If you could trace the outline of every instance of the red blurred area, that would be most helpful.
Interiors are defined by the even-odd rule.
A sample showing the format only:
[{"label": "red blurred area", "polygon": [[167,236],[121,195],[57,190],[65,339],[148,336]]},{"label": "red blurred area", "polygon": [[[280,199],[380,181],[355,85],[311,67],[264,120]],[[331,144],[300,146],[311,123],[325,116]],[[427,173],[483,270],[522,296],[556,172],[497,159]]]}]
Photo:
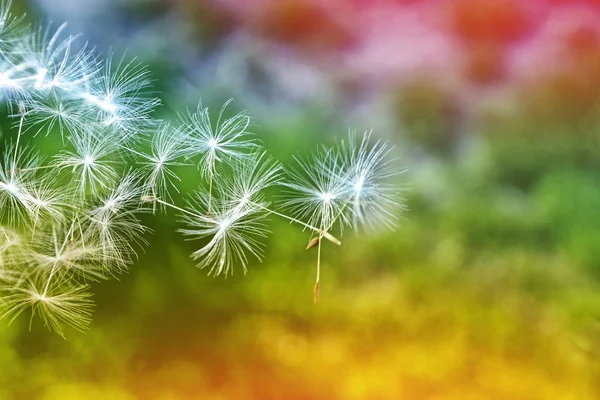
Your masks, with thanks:
[{"label": "red blurred area", "polygon": [[506,43],[520,38],[531,29],[534,23],[534,17],[528,8],[528,2],[519,0],[455,0],[447,3],[447,17],[455,34],[462,39],[468,41],[480,41]]},{"label": "red blurred area", "polygon": [[388,82],[431,71],[449,81],[466,81],[477,85],[532,78],[549,73],[587,70],[596,72],[600,51],[600,0],[287,0],[212,0],[198,1],[187,0],[188,4],[202,4],[203,15],[217,15],[220,21],[230,21],[232,30],[240,30],[283,44],[302,52],[304,58],[329,62],[343,76],[375,82]]}]

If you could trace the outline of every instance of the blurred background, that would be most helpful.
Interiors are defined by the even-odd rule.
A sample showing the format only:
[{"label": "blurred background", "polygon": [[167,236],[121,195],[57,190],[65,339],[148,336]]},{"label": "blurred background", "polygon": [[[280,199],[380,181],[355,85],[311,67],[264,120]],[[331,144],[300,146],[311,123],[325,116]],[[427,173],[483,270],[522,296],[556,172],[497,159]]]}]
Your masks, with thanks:
[{"label": "blurred background", "polygon": [[[469,399],[516,400],[600,398],[600,30],[600,1],[596,0],[74,0],[14,0],[15,12],[27,12],[27,21],[68,21],[71,32],[80,32],[104,54],[111,48],[149,64],[165,105],[159,115],[171,120],[176,112],[196,105],[199,97],[214,108],[233,96],[235,107],[248,110],[254,119],[254,129],[270,153],[283,162],[352,131],[374,130],[374,136],[393,142],[400,168],[409,168],[400,178],[408,208],[397,230],[374,235],[346,233],[341,248],[325,247],[320,304],[313,306],[314,254],[304,250],[308,237],[284,222],[274,220],[265,262],[251,264],[248,275],[225,279],[208,277],[188,258],[195,244],[183,241],[171,216],[149,220],[155,232],[129,275],[93,287],[97,305],[90,333],[67,332],[67,341],[22,318],[12,325],[0,324],[0,399],[407,399],[414,400]],[[193,178],[183,183],[193,188]]]}]

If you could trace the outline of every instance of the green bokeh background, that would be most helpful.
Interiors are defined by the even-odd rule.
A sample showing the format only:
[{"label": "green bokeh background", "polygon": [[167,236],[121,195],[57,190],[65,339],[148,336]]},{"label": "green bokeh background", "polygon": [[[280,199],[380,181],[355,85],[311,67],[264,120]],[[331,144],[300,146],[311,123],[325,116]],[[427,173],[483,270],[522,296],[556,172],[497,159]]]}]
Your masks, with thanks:
[{"label": "green bokeh background", "polygon": [[[409,168],[400,178],[408,209],[396,230],[372,234],[345,232],[342,247],[324,246],[320,305],[311,303],[316,254],[304,250],[308,235],[283,221],[272,220],[265,261],[251,263],[247,277],[239,269],[228,279],[207,277],[188,257],[196,246],[176,233],[178,225],[173,215],[144,216],[154,233],[129,274],[93,287],[96,305],[92,329],[85,334],[67,330],[67,341],[24,317],[9,326],[0,323],[0,399],[462,399],[600,399],[600,147],[598,103],[598,48],[570,70],[521,86],[517,104],[482,111],[476,118],[476,133],[456,132],[452,97],[426,79],[415,79],[387,94],[387,104],[395,104],[402,129],[381,135],[395,143],[400,166]],[[308,104],[291,117],[270,119],[260,115],[254,126],[269,153],[285,163],[315,148],[315,143],[332,143],[334,135],[343,136],[348,126],[336,117],[335,104]],[[179,99],[169,87],[173,70],[168,62],[149,61],[165,99]],[[182,98],[168,103],[160,115],[168,119],[191,103]],[[35,138],[36,146],[49,153],[61,143],[58,139]],[[182,171],[184,191],[196,187],[196,170]],[[219,105],[230,93],[203,95],[208,105]],[[209,29],[202,35],[220,35],[219,29]]]}]

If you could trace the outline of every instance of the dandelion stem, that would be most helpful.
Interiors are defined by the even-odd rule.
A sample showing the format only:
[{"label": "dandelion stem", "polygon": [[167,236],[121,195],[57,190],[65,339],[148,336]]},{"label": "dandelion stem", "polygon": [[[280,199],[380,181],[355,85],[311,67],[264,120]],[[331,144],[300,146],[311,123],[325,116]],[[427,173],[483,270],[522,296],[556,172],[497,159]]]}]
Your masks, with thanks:
[{"label": "dandelion stem", "polygon": [[46,295],[49,288],[49,286],[55,272],[58,262],[59,261],[55,261],[55,263],[54,263],[48,279],[45,286],[44,291],[42,294],[42,298],[44,298]]},{"label": "dandelion stem", "polygon": [[349,197],[342,206],[338,212],[329,225],[327,229],[327,232],[333,226],[336,221],[342,214],[345,209],[351,200],[352,198],[353,197]]},{"label": "dandelion stem", "polygon": [[317,263],[316,280],[314,288],[314,301],[315,305],[318,304],[319,300],[319,287],[320,277],[321,255],[321,244],[323,235],[321,233],[319,236],[318,246]]},{"label": "dandelion stem", "polygon": [[[270,214],[274,214],[283,218],[290,220],[290,221],[304,226],[309,229],[313,230],[319,234],[321,238],[324,237],[333,243],[337,245],[341,245],[341,241],[326,231],[323,230],[303,222],[297,219],[278,212],[270,209],[258,203],[252,203],[252,204]],[[144,201],[151,201],[159,203],[177,210],[200,219],[212,221],[209,217],[203,215],[197,214],[193,212],[180,207],[168,202],[162,200],[154,196],[145,196],[141,199]]]},{"label": "dandelion stem", "polygon": [[144,201],[151,201],[159,203],[172,208],[179,211],[203,220],[208,220],[212,221],[212,219],[208,218],[207,217],[190,211],[180,207],[168,202],[162,200],[154,196],[146,196],[141,199]]},{"label": "dandelion stem", "polygon": [[212,196],[213,178],[213,172],[211,171],[209,175],[209,191],[208,198],[207,213],[211,213]]},{"label": "dandelion stem", "polygon": [[35,171],[43,169],[56,168],[56,165],[46,165],[48,166],[43,166],[27,168],[19,169],[13,169],[13,173],[20,172],[24,172]]},{"label": "dandelion stem", "polygon": [[338,245],[341,245],[341,241],[326,231],[323,230],[306,223],[297,219],[278,212],[270,209],[258,203],[251,203],[259,208],[260,208],[269,213],[274,214],[290,221],[299,224],[320,234],[320,236],[324,237],[330,241]]},{"label": "dandelion stem", "polygon": [[18,132],[16,144],[14,152],[12,170],[15,171],[17,167],[16,168],[16,164],[18,156],[18,152],[20,140],[22,133],[22,129],[25,116],[24,110],[23,112],[22,110],[20,119]]},{"label": "dandelion stem", "polygon": [[[65,247],[67,244],[72,233],[74,225],[72,224],[69,230],[66,234],[63,242],[59,250],[58,245],[56,238],[56,231],[53,227],[53,232],[55,247],[55,252],[57,256],[63,252]],[[46,283],[44,291],[41,297],[45,297],[49,288],[50,283],[55,273],[58,264],[58,260],[56,260],[53,266],[48,279]]]}]

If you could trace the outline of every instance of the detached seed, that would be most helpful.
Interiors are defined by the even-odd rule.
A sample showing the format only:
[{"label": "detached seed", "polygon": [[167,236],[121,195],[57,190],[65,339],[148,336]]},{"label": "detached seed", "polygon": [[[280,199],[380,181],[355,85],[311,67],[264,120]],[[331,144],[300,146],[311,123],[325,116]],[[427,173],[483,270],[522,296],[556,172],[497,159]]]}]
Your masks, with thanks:
[{"label": "detached seed", "polygon": [[314,247],[318,245],[320,241],[320,237],[318,236],[310,240],[306,248],[306,250],[307,250]]}]

